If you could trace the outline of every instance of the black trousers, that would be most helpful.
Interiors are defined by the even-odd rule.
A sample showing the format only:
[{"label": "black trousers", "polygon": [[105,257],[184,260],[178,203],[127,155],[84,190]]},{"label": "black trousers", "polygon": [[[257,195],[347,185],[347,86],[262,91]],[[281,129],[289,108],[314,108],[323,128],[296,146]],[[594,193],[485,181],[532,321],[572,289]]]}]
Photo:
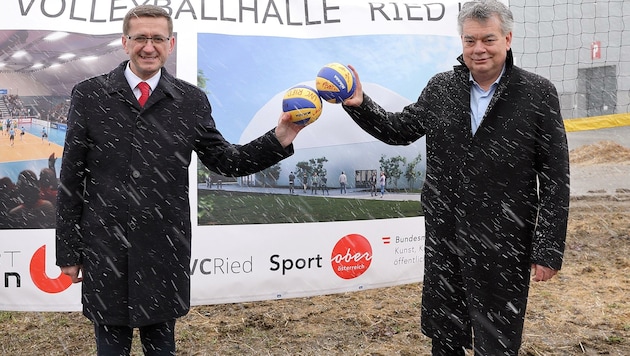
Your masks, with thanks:
[{"label": "black trousers", "polygon": [[[139,327],[140,337],[143,351],[146,356],[168,356],[175,355],[175,319],[172,320],[147,326]],[[133,335],[133,328],[128,326],[99,325],[95,324],[95,332],[98,356],[125,356],[130,354]]]},{"label": "black trousers", "polygon": [[434,338],[432,340],[432,349],[431,356],[465,356],[465,350],[463,346],[458,346],[454,345],[446,341]]}]

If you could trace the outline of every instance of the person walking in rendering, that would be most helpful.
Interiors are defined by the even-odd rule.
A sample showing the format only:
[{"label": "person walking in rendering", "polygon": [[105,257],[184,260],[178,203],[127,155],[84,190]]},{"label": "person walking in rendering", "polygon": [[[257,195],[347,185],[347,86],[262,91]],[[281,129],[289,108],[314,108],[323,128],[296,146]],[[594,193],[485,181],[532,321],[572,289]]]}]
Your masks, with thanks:
[{"label": "person walking in rendering", "polygon": [[313,173],[312,177],[311,178],[311,194],[317,195],[317,193],[319,185],[319,175],[318,177],[317,173]]},{"label": "person walking in rendering", "polygon": [[329,190],[329,189],[327,186],[327,179],[326,175],[322,173],[322,174],[319,180],[320,186],[322,193],[322,195],[330,195]]},{"label": "person walking in rendering", "polygon": [[295,192],[295,176],[293,172],[290,172],[289,177],[289,190],[290,194],[294,194]]},{"label": "person walking in rendering", "polygon": [[569,165],[567,141],[557,92],[551,81],[515,66],[511,48],[514,17],[507,6],[495,0],[479,0],[463,4],[457,18],[463,53],[453,70],[438,74],[431,78],[417,100],[399,112],[387,112],[364,92],[356,69],[350,65],[358,83],[354,96],[344,101],[344,108],[361,128],[383,142],[394,145],[407,145],[426,135],[426,177],[421,196],[426,228],[424,276],[421,311],[421,331],[432,339],[432,355],[465,355],[465,349],[474,349],[474,355],[517,355],[521,345],[530,281],[547,281],[557,274],[562,265],[567,227],[569,200]]},{"label": "person walking in rendering", "polygon": [[381,172],[381,174],[379,180],[381,198],[384,196],[386,184],[386,176],[384,172]]},{"label": "person walking in rendering", "polygon": [[302,177],[303,194],[307,192],[308,184],[308,178],[307,173],[304,173]]},{"label": "person walking in rendering", "polygon": [[340,190],[340,194],[347,194],[346,185],[347,187],[347,177],[344,171],[342,171],[339,177]]},{"label": "person walking in rendering", "polygon": [[376,173],[372,173],[372,174],[369,180],[370,189],[370,193],[372,197],[377,196],[377,192],[376,188],[377,184],[377,180]]}]

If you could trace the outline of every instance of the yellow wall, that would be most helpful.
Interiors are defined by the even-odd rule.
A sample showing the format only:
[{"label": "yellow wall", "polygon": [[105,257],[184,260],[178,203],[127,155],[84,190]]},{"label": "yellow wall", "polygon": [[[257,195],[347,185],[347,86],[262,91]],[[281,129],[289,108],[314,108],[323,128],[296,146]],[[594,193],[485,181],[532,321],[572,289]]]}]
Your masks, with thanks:
[{"label": "yellow wall", "polygon": [[630,113],[626,113],[622,114],[618,114],[599,116],[585,118],[569,119],[564,120],[565,128],[567,132],[584,131],[623,126],[630,126]]}]

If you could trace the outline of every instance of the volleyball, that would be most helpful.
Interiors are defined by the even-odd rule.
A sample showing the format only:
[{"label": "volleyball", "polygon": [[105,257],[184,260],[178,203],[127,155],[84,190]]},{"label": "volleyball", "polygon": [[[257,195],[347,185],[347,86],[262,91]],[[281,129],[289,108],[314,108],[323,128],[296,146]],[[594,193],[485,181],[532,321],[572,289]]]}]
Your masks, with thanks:
[{"label": "volleyball", "polygon": [[319,118],[322,112],[322,101],[316,89],[306,85],[298,85],[289,89],[284,95],[282,103],[283,111],[291,113],[291,118],[293,122],[302,125],[307,125],[312,123]]},{"label": "volleyball", "polygon": [[353,73],[349,68],[342,64],[338,63],[330,63],[321,68],[316,77],[316,87],[321,98],[331,103],[341,103],[345,100],[353,95],[356,88],[356,81]]}]

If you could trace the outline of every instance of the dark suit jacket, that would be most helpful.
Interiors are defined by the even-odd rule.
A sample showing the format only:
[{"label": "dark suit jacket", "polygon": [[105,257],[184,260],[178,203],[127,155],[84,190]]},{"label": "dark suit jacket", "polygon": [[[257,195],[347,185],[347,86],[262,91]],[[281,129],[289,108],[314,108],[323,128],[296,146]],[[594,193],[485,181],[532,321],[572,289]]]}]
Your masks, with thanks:
[{"label": "dark suit jacket", "polygon": [[124,76],[125,62],[110,73],[86,80],[73,88],[68,118],[68,127],[60,175],[61,185],[58,196],[57,231],[57,262],[58,266],[83,265],[84,273],[82,300],[85,316],[101,324],[141,326],[179,317],[188,312],[190,301],[190,287],[191,227],[188,194],[188,170],[193,150],[208,168],[220,174],[239,176],[251,174],[274,164],[293,153],[292,145],[284,150],[271,130],[247,145],[229,144],[216,129],[207,97],[199,88],[177,79],[163,69],[160,81],[144,107],[140,107]]},{"label": "dark suit jacket", "polygon": [[[422,324],[426,335],[458,338],[469,324],[468,313],[474,310],[482,315],[505,311],[508,300],[518,312],[508,313],[514,321],[524,316],[531,262],[560,270],[562,263],[568,216],[569,192],[569,171],[567,142],[556,89],[548,80],[513,66],[511,50],[507,58],[506,68],[477,133],[472,135],[470,117],[470,89],[469,72],[462,59],[453,71],[438,74],[431,79],[417,101],[397,113],[386,112],[366,95],[361,108],[345,107],[358,125],[378,139],[393,145],[406,145],[426,134],[427,170],[421,197],[425,214],[426,237]],[[465,334],[461,340],[469,339]]]}]

